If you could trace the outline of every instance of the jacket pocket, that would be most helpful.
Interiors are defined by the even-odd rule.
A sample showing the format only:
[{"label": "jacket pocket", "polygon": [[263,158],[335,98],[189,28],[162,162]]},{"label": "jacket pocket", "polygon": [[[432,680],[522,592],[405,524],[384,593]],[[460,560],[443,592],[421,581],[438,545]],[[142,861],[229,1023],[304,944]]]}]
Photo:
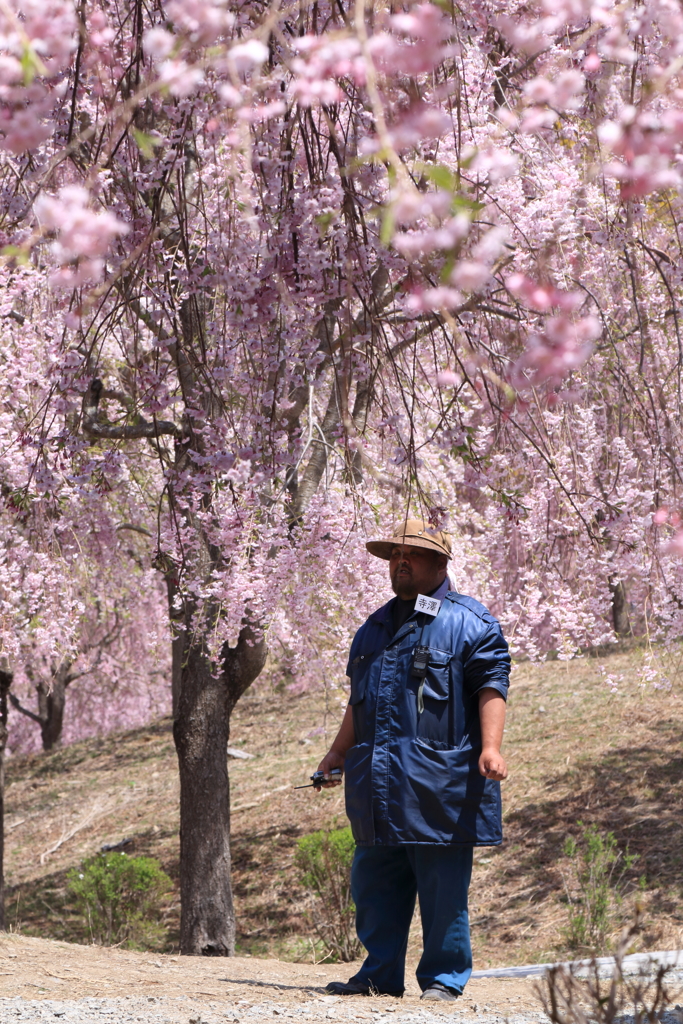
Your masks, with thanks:
[{"label": "jacket pocket", "polygon": [[502,839],[500,792],[500,783],[485,779],[478,773],[478,754],[469,747],[450,749],[419,740],[406,753],[402,791],[404,814],[415,838],[411,841],[420,842],[489,845],[498,845]]},{"label": "jacket pocket", "polygon": [[351,691],[349,703],[354,706],[365,698],[365,687],[367,671],[370,659],[368,655],[360,655],[355,658],[351,664]]},{"label": "jacket pocket", "polygon": [[372,655],[360,655],[354,659],[351,665],[351,690],[349,702],[352,708],[354,728],[355,743],[359,744],[366,738],[367,720],[365,700],[367,676],[372,659]]},{"label": "jacket pocket", "polygon": [[447,701],[450,696],[450,667],[451,655],[441,651],[430,649],[429,656],[429,661],[423,687],[423,696],[438,701]]},{"label": "jacket pocket", "polygon": [[453,746],[452,727],[450,669],[451,655],[445,652],[430,649],[429,658],[426,675],[418,690],[417,697],[418,720],[417,737],[421,740],[434,743],[438,746]]},{"label": "jacket pocket", "polygon": [[374,844],[374,829],[372,809],[372,744],[357,744],[348,750],[345,765],[345,778],[344,782],[346,810],[356,843]]}]

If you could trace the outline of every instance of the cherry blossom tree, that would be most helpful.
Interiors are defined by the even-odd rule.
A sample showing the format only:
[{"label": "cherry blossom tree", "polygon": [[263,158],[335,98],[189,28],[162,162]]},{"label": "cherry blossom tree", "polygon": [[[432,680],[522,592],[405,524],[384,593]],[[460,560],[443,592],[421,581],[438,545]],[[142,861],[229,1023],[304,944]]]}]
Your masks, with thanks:
[{"label": "cherry blossom tree", "polygon": [[[72,645],[63,650],[46,650],[33,642],[30,631],[22,636],[12,690],[8,696],[11,707],[23,718],[12,715],[9,742],[11,751],[35,749],[37,740],[44,751],[90,735],[137,727],[171,711],[169,634],[167,610],[157,571],[152,568],[144,545],[135,545],[139,551],[131,550],[130,539],[117,544],[109,554],[109,573],[103,557],[89,567],[84,580],[83,565],[78,566],[80,580],[90,585],[79,594],[83,610],[75,627]],[[117,531],[117,541],[131,529],[127,523]]]},{"label": "cherry blossom tree", "polygon": [[[13,382],[3,418],[5,549],[12,552],[2,593],[16,657],[26,628],[25,604],[76,578],[55,539],[116,531],[117,521],[136,523],[151,535],[148,556],[164,580],[172,630],[174,730],[181,780],[181,948],[185,953],[228,954],[234,950],[226,750],[231,710],[267,662],[300,687],[340,675],[350,632],[383,591],[382,574],[363,555],[363,538],[380,524],[416,511],[456,534],[455,584],[488,602],[500,616],[515,651],[539,657],[551,647],[567,658],[588,645],[645,630],[666,641],[682,631],[679,506],[681,82],[683,15],[671,0],[442,5],[348,3],[234,7],[219,0],[178,0],[148,5],[117,0],[74,7],[65,0],[17,1],[0,11],[2,106],[5,360]],[[38,624],[44,649],[78,649],[61,607]],[[13,514],[26,520],[19,546],[10,529]],[[31,573],[30,593],[12,584]]]}]

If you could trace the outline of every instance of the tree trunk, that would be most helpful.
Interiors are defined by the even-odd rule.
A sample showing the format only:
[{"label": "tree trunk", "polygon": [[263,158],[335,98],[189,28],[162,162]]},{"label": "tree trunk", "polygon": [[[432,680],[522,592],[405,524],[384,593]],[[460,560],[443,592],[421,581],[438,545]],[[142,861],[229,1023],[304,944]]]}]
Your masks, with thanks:
[{"label": "tree trunk", "polygon": [[9,693],[9,701],[15,709],[38,724],[40,728],[43,750],[49,751],[61,744],[67,688],[76,676],[71,675],[72,661],[64,661],[56,671],[53,669],[49,684],[40,679],[36,682],[33,671],[30,666],[26,666],[26,672],[36,692],[38,700],[38,713],[24,707],[15,694]]},{"label": "tree trunk", "polygon": [[182,954],[228,956],[234,953],[235,921],[230,880],[230,820],[227,754],[229,723],[224,681],[215,671],[200,640],[185,645],[181,675],[181,689],[174,725],[174,737],[179,763],[180,789],[180,859],[181,905],[180,948]]},{"label": "tree trunk", "polygon": [[4,762],[8,733],[7,729],[8,709],[7,695],[13,680],[13,674],[4,670],[0,670],[0,930],[5,930],[4,870]]},{"label": "tree trunk", "polygon": [[627,593],[623,582],[619,581],[615,583],[610,583],[610,588],[612,595],[612,609],[613,627],[618,637],[623,638],[631,636],[631,628],[628,607]]},{"label": "tree trunk", "polygon": [[43,750],[50,751],[61,744],[65,706],[68,669],[64,669],[60,667],[52,677],[50,687],[41,681],[37,686],[39,715]]},{"label": "tree trunk", "polygon": [[266,646],[264,640],[254,643],[251,631],[245,627],[240,634],[237,647],[223,651],[223,671],[217,672],[201,638],[186,631],[181,669],[181,685],[174,725],[174,736],[179,764],[180,790],[180,858],[181,904],[180,950],[183,955],[232,956],[235,949],[235,919],[231,883],[229,779],[227,761],[230,716],[235,703],[260,672],[265,662]]}]

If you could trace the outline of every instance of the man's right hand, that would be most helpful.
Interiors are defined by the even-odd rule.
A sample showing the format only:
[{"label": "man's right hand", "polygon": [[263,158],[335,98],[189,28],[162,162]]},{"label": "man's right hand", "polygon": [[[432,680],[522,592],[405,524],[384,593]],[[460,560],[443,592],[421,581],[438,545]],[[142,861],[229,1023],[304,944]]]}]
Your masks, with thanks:
[{"label": "man's right hand", "polygon": [[332,769],[340,769],[343,773],[345,757],[333,749],[331,749],[318,766],[318,771],[324,772],[325,778],[321,784],[321,788],[331,788],[341,784],[341,778],[330,779],[329,774]]},{"label": "man's right hand", "polygon": [[328,753],[321,761],[318,767],[318,771],[322,771],[328,778],[322,781],[320,788],[330,788],[341,784],[341,778],[338,776],[333,779],[329,779],[329,774],[332,769],[340,769],[343,773],[346,753],[355,743],[353,720],[353,714],[351,706],[347,705],[343,721],[338,733]]}]

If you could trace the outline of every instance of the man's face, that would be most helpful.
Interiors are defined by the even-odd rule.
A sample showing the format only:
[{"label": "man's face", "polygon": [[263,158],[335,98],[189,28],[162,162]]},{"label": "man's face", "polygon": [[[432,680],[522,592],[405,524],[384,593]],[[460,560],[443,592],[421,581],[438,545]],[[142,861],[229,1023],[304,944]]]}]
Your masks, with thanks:
[{"label": "man's face", "polygon": [[392,549],[389,565],[392,588],[397,596],[404,600],[412,600],[419,594],[427,594],[437,588],[446,576],[447,557],[424,548],[407,545],[397,546]]}]

